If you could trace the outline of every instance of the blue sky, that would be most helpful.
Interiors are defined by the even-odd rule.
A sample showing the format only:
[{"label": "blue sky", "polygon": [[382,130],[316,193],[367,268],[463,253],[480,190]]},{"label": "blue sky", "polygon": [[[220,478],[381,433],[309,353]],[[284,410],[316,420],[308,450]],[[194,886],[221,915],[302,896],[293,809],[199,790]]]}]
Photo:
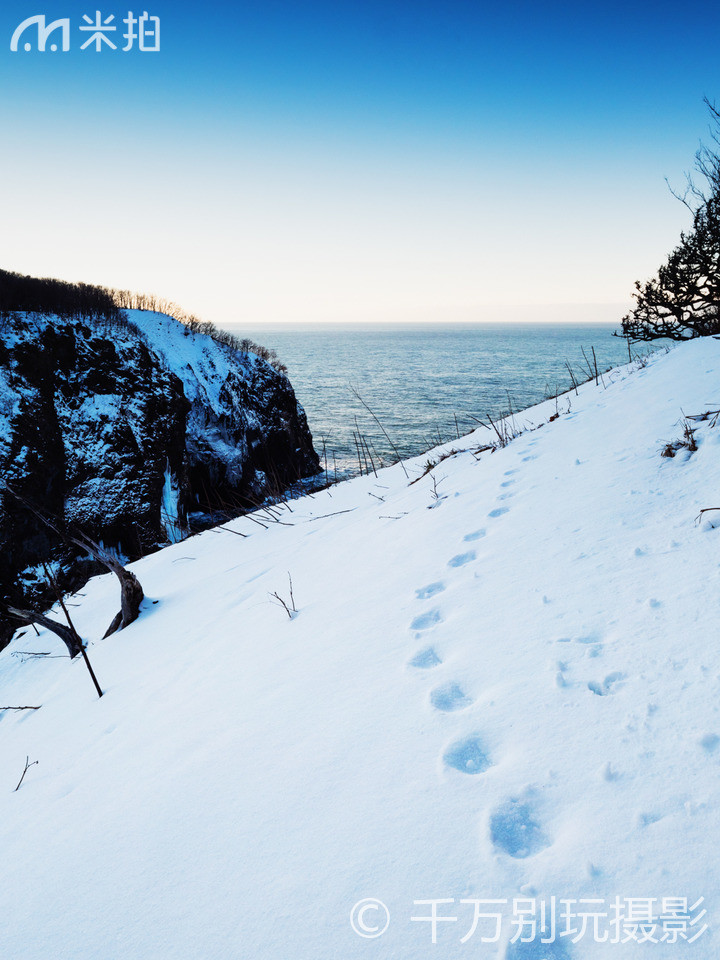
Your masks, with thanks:
[{"label": "blue sky", "polygon": [[[80,50],[82,17],[99,7],[58,0],[30,4],[6,0],[0,18],[2,265],[10,269],[157,292],[216,322],[528,319],[556,314],[566,319],[618,318],[636,280],[651,275],[675,241],[688,216],[668,192],[664,178],[679,186],[708,123],[701,97],[719,94],[720,60],[713,52],[720,22],[717,5],[696,4],[691,9],[665,3],[589,4],[452,2],[286,2],[190,4],[185,2],[99,3],[103,17],[114,14],[118,40],[129,10],[161,17],[160,53]],[[10,37],[20,20],[38,13],[71,20],[71,51],[10,53]]]}]

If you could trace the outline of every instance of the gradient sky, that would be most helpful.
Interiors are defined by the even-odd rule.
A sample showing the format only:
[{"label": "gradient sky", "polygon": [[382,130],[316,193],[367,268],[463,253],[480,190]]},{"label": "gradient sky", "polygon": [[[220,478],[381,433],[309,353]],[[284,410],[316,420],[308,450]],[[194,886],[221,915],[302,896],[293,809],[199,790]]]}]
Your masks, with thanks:
[{"label": "gradient sky", "polygon": [[[668,192],[664,177],[679,187],[709,126],[702,95],[720,98],[720,9],[717,4],[625,3],[582,4],[416,0],[404,3],[262,0],[256,3],[102,2],[98,7],[121,27],[128,10],[161,16],[161,52],[79,51],[86,37],[77,28],[99,5],[67,0],[4,1],[0,13],[0,192],[0,265],[8,269],[158,293],[219,324],[277,321],[348,321],[620,318],[636,280],[652,275],[687,223],[687,212]],[[39,13],[72,19],[71,52],[10,52],[10,37],[21,19]]]}]

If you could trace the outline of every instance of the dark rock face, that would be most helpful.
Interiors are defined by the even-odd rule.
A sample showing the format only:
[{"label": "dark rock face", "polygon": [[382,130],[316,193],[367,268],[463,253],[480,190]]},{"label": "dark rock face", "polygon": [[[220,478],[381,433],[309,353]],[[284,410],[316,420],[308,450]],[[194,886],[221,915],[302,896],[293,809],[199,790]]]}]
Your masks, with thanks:
[{"label": "dark rock face", "polygon": [[[238,513],[296,481],[320,471],[304,413],[287,378],[256,357],[240,354],[161,315],[130,311],[128,320],[72,320],[18,313],[0,321],[0,480],[22,499],[0,491],[0,604],[45,606],[54,601],[44,563],[64,589],[79,586],[96,568],[66,545],[22,500],[55,519],[61,528],[76,528],[132,560],[186,534],[193,516],[220,521],[230,513]],[[0,648],[10,638],[17,624],[0,616]]]}]

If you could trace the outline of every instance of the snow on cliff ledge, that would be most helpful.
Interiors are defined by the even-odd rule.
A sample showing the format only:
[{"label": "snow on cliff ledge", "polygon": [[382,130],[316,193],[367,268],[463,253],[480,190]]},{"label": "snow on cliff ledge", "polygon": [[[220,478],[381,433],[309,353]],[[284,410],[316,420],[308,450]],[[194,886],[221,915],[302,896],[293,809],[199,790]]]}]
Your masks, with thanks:
[{"label": "snow on cliff ledge", "polygon": [[[661,458],[662,445],[681,436],[680,416],[720,408],[720,341],[710,339],[688,343],[636,370],[619,370],[558,400],[541,405],[520,416],[532,428],[501,451],[472,456],[486,430],[451,445],[456,452],[411,486],[399,465],[292,503],[283,523],[263,528],[249,518],[212,530],[133,564],[148,594],[140,620],[118,635],[99,641],[118,603],[112,577],[93,579],[72,611],[106,695],[98,702],[82,661],[28,657],[20,651],[64,652],[54,637],[27,632],[0,654],[0,705],[41,705],[40,711],[0,713],[0,846],[3,863],[2,956],[16,960],[216,960],[342,960],[488,957],[536,960],[666,957],[716,958],[720,950],[720,870],[714,842],[720,834],[720,654],[717,641],[720,533],[701,509],[720,505],[720,424],[696,422],[697,451]],[[532,937],[531,910],[553,912],[557,923],[541,943]],[[290,619],[269,594],[289,599],[289,571],[298,613]],[[350,919],[351,907],[367,897],[382,900],[391,914],[386,932],[383,910],[370,902]],[[628,918],[630,908],[656,915],[645,926]],[[426,457],[405,464],[412,479],[421,475]],[[439,921],[432,941],[431,905],[413,902],[435,899]],[[26,759],[37,762],[15,793]]]}]

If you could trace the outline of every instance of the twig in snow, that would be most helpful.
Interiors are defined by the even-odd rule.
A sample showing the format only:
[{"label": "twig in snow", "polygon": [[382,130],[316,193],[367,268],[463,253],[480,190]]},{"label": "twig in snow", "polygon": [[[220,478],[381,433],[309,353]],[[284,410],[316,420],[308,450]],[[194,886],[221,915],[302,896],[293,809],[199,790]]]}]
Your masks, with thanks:
[{"label": "twig in snow", "polygon": [[292,619],[298,612],[295,604],[293,590],[292,579],[290,574],[288,571],[289,583],[289,587],[290,599],[289,603],[282,598],[277,591],[270,594],[271,599],[275,600],[278,604],[282,606],[290,619]]},{"label": "twig in snow", "polygon": [[29,755],[26,758],[26,764],[21,779],[16,787],[14,792],[18,791],[30,767],[34,765],[38,765],[40,761],[33,761],[31,764],[29,761]]},{"label": "twig in snow", "polygon": [[572,368],[567,360],[565,360],[565,365],[568,371],[574,388],[577,396],[578,394],[578,384],[574,375]]},{"label": "twig in snow", "polygon": [[432,478],[432,488],[431,495],[434,501],[439,501],[440,497],[437,489],[438,483],[444,481],[445,477],[441,478],[439,482],[437,478],[433,473]]},{"label": "twig in snow", "polygon": [[224,531],[239,536],[246,539],[248,535],[242,533],[223,526],[218,526],[211,529],[220,531]]},{"label": "twig in snow", "polygon": [[[81,639],[71,619],[58,584],[45,563],[43,563],[43,569],[53,588],[58,602],[65,616],[68,627],[76,639],[79,646],[79,649],[92,680],[99,698],[102,698],[103,692],[88,657],[85,643]],[[133,574],[128,574],[134,584],[136,584],[140,591],[140,602],[143,598],[142,589]],[[115,564],[123,573],[127,573],[120,564]],[[122,607],[125,608],[125,598],[123,593]],[[97,559],[101,559],[98,555]]]},{"label": "twig in snow", "polygon": [[353,512],[356,508],[347,509],[311,518],[304,522],[314,522],[318,520],[327,518],[351,512]]}]

